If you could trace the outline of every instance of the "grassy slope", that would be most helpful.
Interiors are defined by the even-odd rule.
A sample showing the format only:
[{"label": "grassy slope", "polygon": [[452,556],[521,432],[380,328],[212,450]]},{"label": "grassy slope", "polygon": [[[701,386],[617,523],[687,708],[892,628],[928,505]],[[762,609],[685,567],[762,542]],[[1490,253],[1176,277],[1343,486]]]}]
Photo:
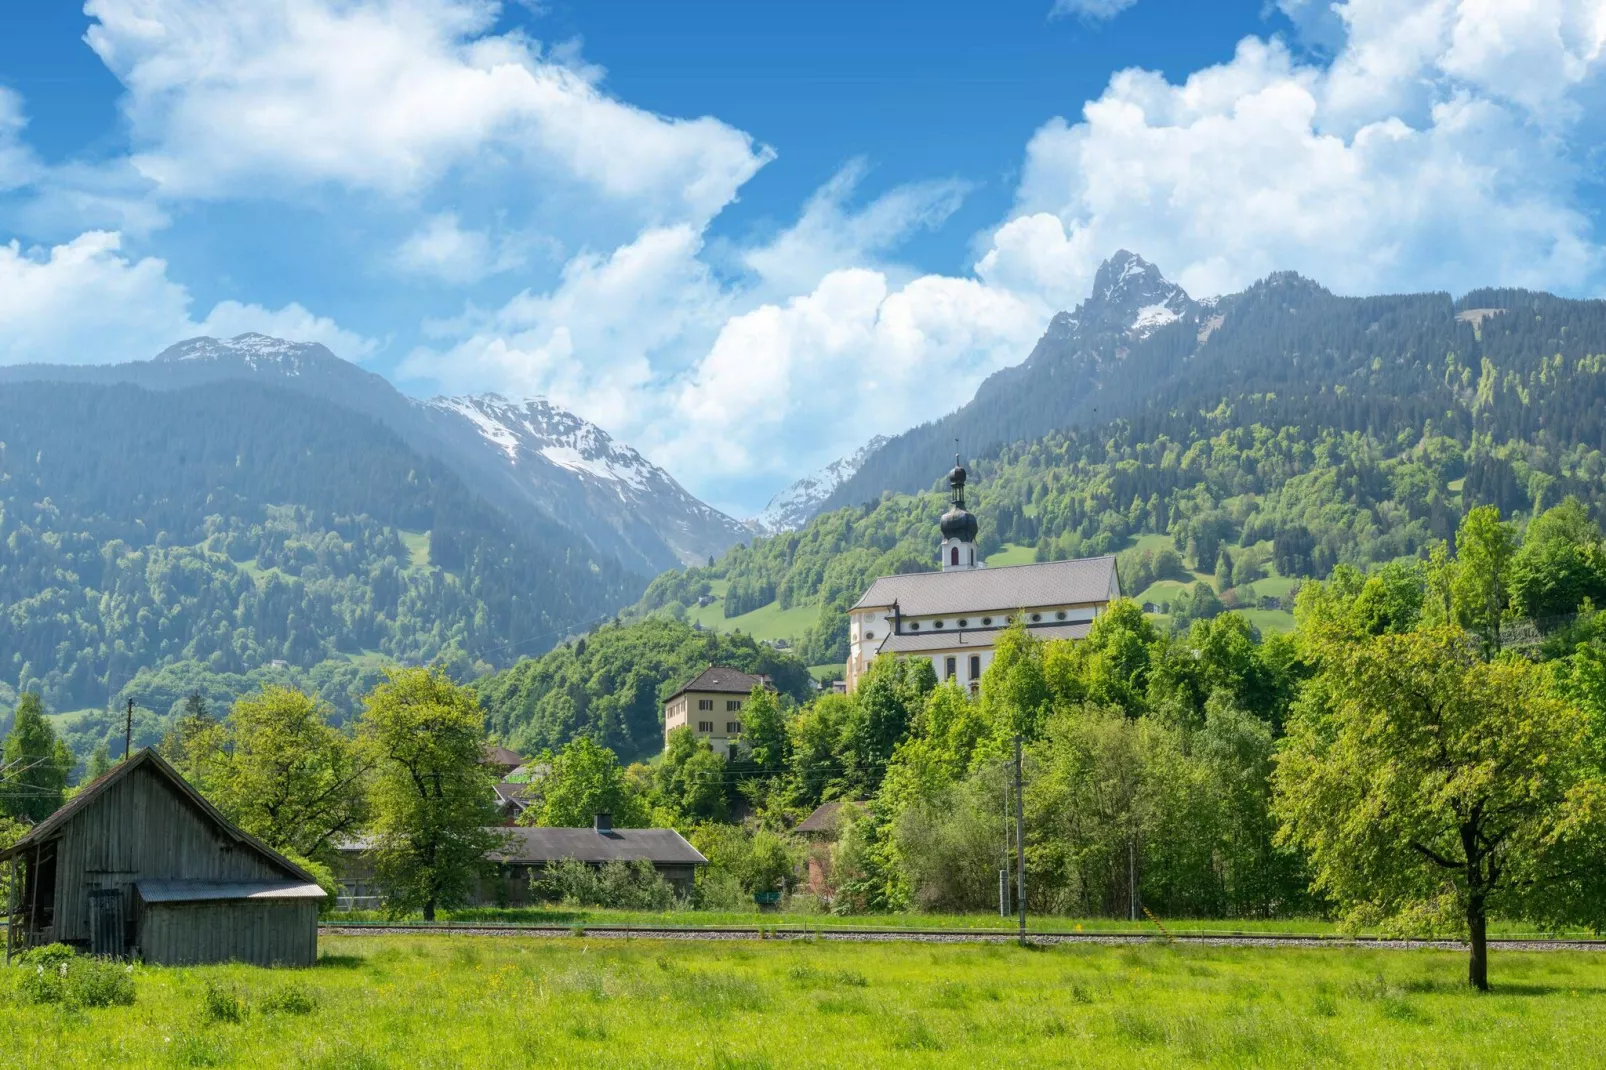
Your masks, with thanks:
[{"label": "grassy slope", "polygon": [[[1035,951],[1006,945],[894,945],[442,937],[324,938],[320,967],[307,971],[275,971],[239,966],[135,969],[136,1006],[79,1012],[22,1005],[0,988],[0,1065],[17,1067],[290,1066],[327,1068],[503,1066],[823,1067],[1122,1066],[1597,1066],[1606,1061],[1606,1034],[1597,1027],[1606,1006],[1606,956],[1588,953],[1496,953],[1491,964],[1496,993],[1477,997],[1460,985],[1465,956],[1443,952],[1080,946]],[[209,983],[243,999],[248,1010],[237,1023],[206,1014]],[[265,1012],[264,997],[290,985],[311,997],[311,1013]]]}]

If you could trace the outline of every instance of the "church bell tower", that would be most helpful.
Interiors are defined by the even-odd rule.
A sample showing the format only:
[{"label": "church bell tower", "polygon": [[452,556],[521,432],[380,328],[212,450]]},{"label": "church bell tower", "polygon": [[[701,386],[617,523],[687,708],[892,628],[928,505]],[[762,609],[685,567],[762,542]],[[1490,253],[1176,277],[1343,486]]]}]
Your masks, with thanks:
[{"label": "church bell tower", "polygon": [[940,559],[942,571],[958,571],[985,567],[979,556],[976,544],[979,524],[976,517],[965,508],[964,496],[967,474],[956,455],[956,463],[948,477],[951,490],[951,507],[941,518],[940,524],[942,536]]}]

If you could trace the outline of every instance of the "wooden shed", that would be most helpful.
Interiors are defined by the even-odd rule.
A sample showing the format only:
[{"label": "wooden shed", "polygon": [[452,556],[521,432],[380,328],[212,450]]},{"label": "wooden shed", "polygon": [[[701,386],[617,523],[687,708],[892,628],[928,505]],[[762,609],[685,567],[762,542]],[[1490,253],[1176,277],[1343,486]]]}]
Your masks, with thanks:
[{"label": "wooden shed", "polygon": [[13,876],[7,951],[59,941],[104,956],[135,954],[154,964],[190,964],[235,961],[264,965],[311,965],[316,959],[317,913],[325,894],[309,873],[235,826],[153,750],[146,749],[103,775],[0,855],[11,864]]}]

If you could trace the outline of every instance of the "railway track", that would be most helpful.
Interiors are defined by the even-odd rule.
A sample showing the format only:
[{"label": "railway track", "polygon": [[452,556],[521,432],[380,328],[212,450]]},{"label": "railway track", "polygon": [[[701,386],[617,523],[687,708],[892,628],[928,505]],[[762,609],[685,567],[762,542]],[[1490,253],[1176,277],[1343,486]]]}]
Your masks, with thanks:
[{"label": "railway track", "polygon": [[[573,937],[604,939],[734,940],[954,943],[1014,943],[1019,934],[1005,930],[932,930],[892,928],[812,928],[800,926],[635,926],[613,925],[585,926],[340,923],[320,925],[320,936],[381,936],[428,934],[474,936],[542,938]],[[1404,950],[1467,950],[1467,943],[1456,940],[1398,939],[1307,934],[1257,933],[1062,932],[1028,931],[1026,941],[1039,947],[1067,944],[1108,945],[1142,945],[1159,943],[1229,947],[1317,947]],[[1490,938],[1490,950],[1525,951],[1606,951],[1606,939],[1535,938]]]}]

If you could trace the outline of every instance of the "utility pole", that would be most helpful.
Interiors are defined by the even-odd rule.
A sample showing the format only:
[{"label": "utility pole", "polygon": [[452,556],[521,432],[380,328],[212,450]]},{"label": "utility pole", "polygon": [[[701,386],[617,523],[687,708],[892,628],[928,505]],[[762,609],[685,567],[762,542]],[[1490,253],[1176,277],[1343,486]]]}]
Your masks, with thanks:
[{"label": "utility pole", "polygon": [[1022,778],[1022,737],[1018,732],[1015,738],[1015,802],[1017,869],[1017,890],[1019,914],[1019,940],[1023,945],[1026,940],[1026,894],[1024,852],[1024,822]]},{"label": "utility pole", "polygon": [[1137,904],[1137,896],[1135,870],[1135,839],[1129,834],[1128,842],[1129,852],[1129,920],[1136,922]]},{"label": "utility pole", "polygon": [[[1001,855],[1001,865],[998,872],[999,882],[999,912],[1001,918],[1007,918],[1010,913],[1010,894],[1008,873],[1010,846],[1010,801],[1007,775],[1001,775],[1001,781],[1003,785],[1003,810],[1005,835]],[[1004,770],[1000,767],[1001,774]]]},{"label": "utility pole", "polygon": [[127,702],[125,728],[125,750],[124,761],[127,761],[131,756],[132,723],[132,719],[134,707],[134,700],[131,696]]}]

